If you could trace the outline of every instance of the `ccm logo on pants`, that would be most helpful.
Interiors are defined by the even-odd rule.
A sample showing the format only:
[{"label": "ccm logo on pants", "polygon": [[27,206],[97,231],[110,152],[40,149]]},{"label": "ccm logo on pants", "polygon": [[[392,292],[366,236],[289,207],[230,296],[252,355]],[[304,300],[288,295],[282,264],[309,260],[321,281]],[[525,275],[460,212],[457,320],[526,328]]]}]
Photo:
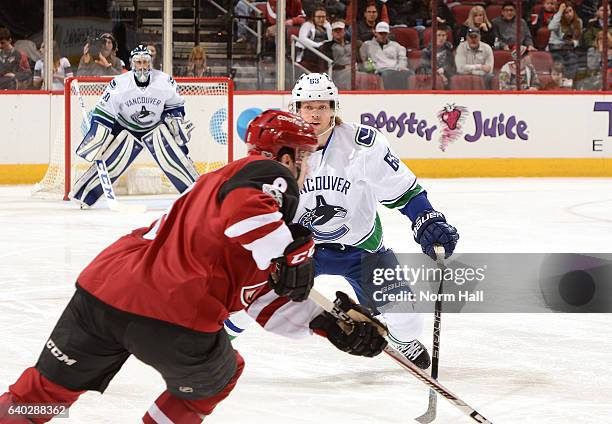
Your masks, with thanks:
[{"label": "ccm logo on pants", "polygon": [[64,363],[69,366],[70,366],[77,362],[77,360],[73,359],[70,358],[59,349],[51,339],[50,338],[46,344],[46,348],[48,348],[53,356],[55,356],[59,361]]}]

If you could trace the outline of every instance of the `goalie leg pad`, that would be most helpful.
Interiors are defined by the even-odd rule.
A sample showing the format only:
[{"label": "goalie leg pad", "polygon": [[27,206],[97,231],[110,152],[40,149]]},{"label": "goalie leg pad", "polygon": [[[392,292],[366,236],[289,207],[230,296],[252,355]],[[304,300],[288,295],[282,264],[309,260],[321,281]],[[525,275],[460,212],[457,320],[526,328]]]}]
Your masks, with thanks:
[{"label": "goalie leg pad", "polygon": [[195,182],[199,175],[192,161],[186,155],[181,148],[175,141],[173,136],[165,125],[160,125],[142,137],[142,141],[162,170],[180,194],[184,192],[189,186]]},{"label": "goalie leg pad", "polygon": [[88,161],[92,162],[98,152],[104,144],[109,145],[113,138],[111,132],[111,128],[102,123],[92,120],[89,130],[76,150],[76,154]]},{"label": "goalie leg pad", "polygon": [[[100,159],[105,162],[112,182],[121,176],[142,150],[144,145],[127,131],[123,130],[113,139],[104,152],[102,152]],[[97,174],[97,167],[95,163],[76,181],[72,190],[69,195],[70,199],[78,201],[88,206],[95,204],[103,194],[103,189]]]}]

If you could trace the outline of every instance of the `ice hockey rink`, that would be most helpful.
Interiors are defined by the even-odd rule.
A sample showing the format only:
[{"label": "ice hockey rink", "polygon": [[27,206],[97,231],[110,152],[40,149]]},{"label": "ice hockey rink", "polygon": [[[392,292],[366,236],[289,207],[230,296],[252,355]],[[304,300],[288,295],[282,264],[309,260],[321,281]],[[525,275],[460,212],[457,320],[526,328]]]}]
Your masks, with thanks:
[{"label": "ice hockey rink", "polygon": [[[446,314],[442,319],[440,381],[494,423],[612,423],[612,316],[608,314],[547,314]],[[150,209],[144,214],[122,214],[109,211],[102,201],[96,208],[84,212],[71,202],[32,200],[27,186],[0,186],[0,393],[15,380],[23,369],[34,364],[54,324],[73,292],[76,275],[102,248],[131,229],[149,224],[170,204],[171,198],[131,198],[124,201],[146,203]],[[427,408],[428,388],[383,355],[372,359],[353,357],[337,350],[323,338],[315,337],[297,341],[266,333],[254,325],[233,343],[246,360],[246,368],[235,390],[205,423],[311,424],[336,423],[398,424],[411,422]],[[568,252],[601,253],[612,251],[612,179],[513,179],[483,179],[421,180],[432,203],[461,232],[457,252]],[[55,421],[76,423],[137,423],[165,385],[154,370],[130,358],[104,394],[85,393],[70,410],[70,418]],[[380,207],[387,246],[399,252],[418,252],[407,219],[398,213]],[[438,423],[471,423],[443,399],[438,399]],[[316,286],[330,297],[336,289],[351,290],[348,285],[338,278],[320,277]],[[428,316],[421,340],[430,348],[433,316]]]}]

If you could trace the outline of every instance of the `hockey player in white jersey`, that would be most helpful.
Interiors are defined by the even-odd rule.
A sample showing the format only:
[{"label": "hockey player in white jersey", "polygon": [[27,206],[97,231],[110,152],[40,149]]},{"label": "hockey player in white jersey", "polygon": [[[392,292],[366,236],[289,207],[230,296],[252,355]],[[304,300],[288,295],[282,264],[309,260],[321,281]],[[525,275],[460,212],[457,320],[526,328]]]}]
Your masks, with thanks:
[{"label": "hockey player in white jersey", "polygon": [[[394,252],[384,247],[382,226],[376,210],[379,203],[399,211],[411,220],[414,240],[420,244],[424,253],[435,259],[434,244],[443,245],[447,258],[452,254],[459,237],[456,229],[447,223],[443,214],[434,210],[412,172],[392,151],[383,134],[371,127],[354,123],[344,123],[338,115],[339,107],[338,90],[326,74],[313,73],[300,77],[292,92],[291,111],[315,126],[320,150],[311,155],[308,164],[309,171],[300,194],[299,206],[294,220],[311,230],[317,247],[315,258],[316,275],[342,275],[353,287],[360,303],[379,310],[389,329],[390,342],[412,362],[425,370],[430,364],[430,357],[425,347],[417,340],[422,330],[422,317],[410,310],[400,313],[385,313],[385,302],[373,302],[372,292],[380,287],[373,286],[372,275],[374,268],[395,268],[398,262]],[[248,317],[237,315],[226,321],[226,329],[236,337],[248,323]],[[405,286],[388,281],[389,286],[396,286],[398,291],[405,290]]]},{"label": "hockey player in white jersey", "polygon": [[[152,68],[150,51],[144,46],[140,45],[132,50],[130,57],[131,70],[115,78],[110,82],[93,111],[89,130],[77,150],[77,154],[87,160],[101,159],[105,162],[112,181],[116,180],[127,168],[145,147],[149,151],[175,188],[181,193],[200,176],[189,158],[187,146],[193,126],[191,122],[185,119],[184,101],[173,78],[167,74]],[[91,206],[102,196],[103,190],[97,176],[95,163],[77,180],[69,196],[73,200],[80,202],[83,207]]]}]

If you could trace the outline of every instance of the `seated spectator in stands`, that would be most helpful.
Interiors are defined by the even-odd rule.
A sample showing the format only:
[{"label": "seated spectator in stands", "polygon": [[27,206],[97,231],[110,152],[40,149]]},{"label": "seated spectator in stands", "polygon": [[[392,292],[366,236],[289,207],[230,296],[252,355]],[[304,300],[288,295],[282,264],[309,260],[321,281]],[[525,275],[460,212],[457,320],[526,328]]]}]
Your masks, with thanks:
[{"label": "seated spectator in stands", "polygon": [[411,7],[411,2],[406,0],[388,0],[386,4],[387,9],[389,16],[389,24],[392,26],[407,26],[410,24],[411,20],[410,16],[412,12]]},{"label": "seated spectator in stands", "polygon": [[196,77],[198,78],[207,76],[208,72],[207,67],[207,62],[205,50],[201,45],[195,45],[192,49],[189,55],[188,60],[185,76],[190,77]]},{"label": "seated spectator in stands", "polygon": [[14,48],[20,52],[26,55],[30,69],[33,69],[36,62],[42,58],[39,50],[34,42],[26,39],[14,41]]},{"label": "seated spectator in stands", "polygon": [[[516,42],[516,9],[514,3],[510,1],[503,2],[501,16],[499,16],[492,21],[493,29],[495,37],[495,43],[494,48],[498,50],[509,50],[515,46]],[[537,50],[534,46],[531,33],[525,20],[521,18],[520,20],[521,34],[521,39],[519,44],[525,46],[530,50]]]},{"label": "seated spectator in stands", "polygon": [[[287,27],[294,26],[299,26],[303,24],[305,20],[305,15],[302,8],[302,4],[300,0],[286,0],[286,8],[285,12],[286,18],[285,24]],[[276,10],[277,0],[267,0],[266,7],[265,17],[269,25],[265,35],[267,39],[271,40],[276,38]]]},{"label": "seated spectator in stands", "polygon": [[[249,40],[249,33],[246,28],[249,26],[249,20],[245,18],[238,18],[235,33],[237,43],[243,43]],[[251,16],[251,9],[248,5],[248,3],[251,3],[251,0],[240,0],[235,3],[234,9],[234,16]]]},{"label": "seated spectator in stands", "polygon": [[[603,27],[603,22],[604,8],[601,2],[598,7],[596,16],[590,19],[584,29],[582,36],[581,43],[581,47],[588,50],[590,48],[595,46],[595,39],[598,33],[602,31]],[[608,31],[612,34],[612,17],[611,13],[610,6],[608,6],[608,23],[609,27]]]},{"label": "seated spectator in stands", "polygon": [[153,68],[158,70],[162,70],[162,63],[161,54],[159,54],[159,49],[157,45],[153,42],[148,42],[144,44],[150,52],[151,53],[152,63]]},{"label": "seated spectator in stands", "polygon": [[322,53],[334,60],[332,78],[337,87],[341,90],[351,90],[351,43],[346,40],[346,26],[343,20],[339,20],[331,23],[332,33],[332,40],[324,44],[321,48]]},{"label": "seated spectator in stands", "polygon": [[[55,40],[53,43],[53,75],[52,90],[64,90],[64,79],[74,76],[71,65],[66,57],[62,57],[59,47]],[[43,42],[40,49],[43,59],[40,59],[35,63],[33,81],[33,87],[36,89],[47,89],[44,85],[44,62],[45,48]]]},{"label": "seated spectator in stands", "polygon": [[115,54],[117,47],[116,41],[112,35],[108,33],[104,33],[99,37],[90,38],[84,47],[83,56],[81,57],[77,72],[77,76],[107,76],[118,75],[122,73],[123,69],[122,61]]},{"label": "seated spectator in stands", "polygon": [[485,77],[486,82],[488,86],[493,76],[494,64],[494,58],[491,46],[481,41],[480,31],[476,28],[468,28],[466,36],[466,41],[462,42],[456,49],[455,58],[456,69],[458,74],[477,75]]},{"label": "seated spectator in stands", "polygon": [[455,48],[462,42],[465,41],[468,28],[477,28],[480,32],[480,41],[485,43],[493,47],[495,42],[495,36],[493,32],[492,25],[487,16],[485,10],[482,6],[477,5],[472,7],[469,12],[468,17],[462,25],[458,27],[455,33]]},{"label": "seated spectator in stands", "polygon": [[12,46],[12,38],[9,30],[5,28],[0,28],[0,90],[21,89],[25,89],[29,88],[32,75],[27,56]]},{"label": "seated spectator in stands", "polygon": [[[587,53],[587,61],[588,77],[580,81],[577,85],[579,90],[601,90],[602,82],[601,70],[602,68],[603,37],[603,33],[601,30],[597,35],[595,41],[595,46],[590,48]],[[608,33],[608,69],[612,69],[612,34]]]},{"label": "seated spectator in stands", "polygon": [[[411,7],[410,18],[408,25],[415,28],[420,31],[424,31],[424,29],[431,26],[432,20],[431,0],[411,0]],[[455,25],[455,19],[453,14],[443,0],[438,0],[438,7],[437,20],[439,24],[444,24],[453,29]]]},{"label": "seated spectator in stands", "polygon": [[[318,50],[326,42],[332,40],[332,29],[330,24],[327,20],[327,15],[325,7],[321,6],[316,6],[311,16],[310,14],[307,19],[300,28],[298,37],[300,42],[297,46],[302,47],[307,46],[313,49]],[[317,55],[307,48],[301,48],[297,56],[297,61],[308,70],[312,72],[322,72],[328,65]]]},{"label": "seated spectator in stands", "polygon": [[379,22],[375,28],[374,38],[363,43],[360,49],[361,61],[365,63],[373,64],[376,73],[380,74],[383,80],[385,90],[396,90],[407,89],[408,85],[408,77],[414,73],[408,68],[407,63],[406,49],[397,42],[389,40],[389,25],[385,22]]},{"label": "seated spectator in stands", "polygon": [[[450,42],[447,41],[448,36],[447,32],[447,28],[445,25],[441,25],[437,28],[436,37],[436,42],[437,52],[436,56],[437,60],[437,72],[442,79],[444,86],[448,88],[450,77],[456,73],[453,51],[453,47]],[[421,60],[417,73],[431,74],[432,58],[432,44],[431,44],[423,50]]]},{"label": "seated spectator in stands", "polygon": [[530,22],[531,33],[535,35],[538,30],[542,27],[548,28],[548,26],[553,17],[558,10],[558,0],[543,0],[543,8],[538,14],[535,22]]},{"label": "seated spectator in stands", "polygon": [[555,14],[548,27],[551,32],[549,40],[548,48],[552,55],[554,61],[561,62],[564,64],[565,72],[565,76],[570,79],[574,78],[576,74],[578,63],[576,52],[582,32],[582,22],[575,12],[573,4],[567,0],[560,4],[558,12]]},{"label": "seated spectator in stands", "polygon": [[323,4],[327,12],[328,19],[331,23],[337,20],[344,20],[346,16],[346,12],[347,4],[351,2],[348,0],[324,0]]},{"label": "seated spectator in stands", "polygon": [[540,87],[540,91],[553,91],[566,90],[571,89],[573,81],[564,77],[564,68],[563,63],[559,62],[554,62],[552,66],[550,75],[551,77],[550,81]]},{"label": "seated spectator in stands", "polygon": [[373,39],[376,25],[379,21],[379,15],[377,7],[375,2],[369,2],[366,7],[363,14],[363,19],[359,19],[357,23],[357,38],[361,41],[365,42]]},{"label": "seated spectator in stands", "polygon": [[601,0],[583,0],[579,2],[576,2],[580,4],[577,8],[577,13],[583,22],[588,22],[596,16],[597,9],[602,2]]},{"label": "seated spectator in stands", "polygon": [[[527,47],[522,45],[519,50],[521,58],[520,59],[520,90],[533,91],[538,90],[540,85],[536,70],[531,63],[530,57],[528,55],[529,51]],[[516,47],[512,52],[512,60],[503,65],[499,74],[499,89],[503,91],[517,90],[517,80],[516,63],[515,61],[517,53]]]}]

